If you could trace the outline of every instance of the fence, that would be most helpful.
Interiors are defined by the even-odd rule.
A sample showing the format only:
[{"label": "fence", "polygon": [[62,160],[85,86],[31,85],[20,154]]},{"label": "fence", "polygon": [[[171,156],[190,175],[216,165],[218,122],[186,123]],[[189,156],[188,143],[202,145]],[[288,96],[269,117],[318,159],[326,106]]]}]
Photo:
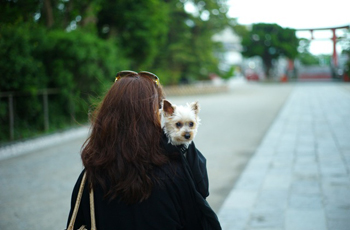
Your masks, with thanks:
[{"label": "fence", "polygon": [[[0,99],[5,98],[7,98],[8,108],[8,114],[9,136],[11,141],[14,140],[14,136],[15,116],[15,107],[14,109],[15,100],[20,98],[21,97],[25,97],[33,94],[28,93],[16,92],[15,92],[4,92],[0,93]],[[36,91],[36,96],[40,96],[42,97],[43,117],[43,126],[45,131],[49,130],[50,123],[49,120],[49,101],[48,99],[49,95],[53,95],[61,93],[59,89],[44,89],[37,92]]]}]

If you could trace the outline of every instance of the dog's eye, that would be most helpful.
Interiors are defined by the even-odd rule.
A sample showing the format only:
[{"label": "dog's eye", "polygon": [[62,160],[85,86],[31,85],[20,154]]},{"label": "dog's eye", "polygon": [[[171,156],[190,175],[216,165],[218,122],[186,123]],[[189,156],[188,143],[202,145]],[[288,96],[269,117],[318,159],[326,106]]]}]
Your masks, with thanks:
[{"label": "dog's eye", "polygon": [[195,125],[193,124],[195,123],[191,122],[189,124],[190,127],[193,127]]},{"label": "dog's eye", "polygon": [[176,127],[180,128],[182,126],[181,122],[177,122],[176,125]]}]

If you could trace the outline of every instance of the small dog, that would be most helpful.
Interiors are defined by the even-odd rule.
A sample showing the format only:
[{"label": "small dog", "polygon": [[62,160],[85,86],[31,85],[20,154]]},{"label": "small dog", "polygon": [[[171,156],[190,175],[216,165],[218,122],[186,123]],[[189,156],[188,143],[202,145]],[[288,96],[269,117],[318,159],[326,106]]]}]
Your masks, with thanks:
[{"label": "small dog", "polygon": [[200,121],[198,114],[200,109],[198,102],[194,102],[185,106],[179,105],[178,106],[170,103],[169,101],[164,99],[162,102],[162,107],[160,110],[161,119],[162,123],[162,127],[169,140],[169,143],[176,146],[179,145],[184,145],[187,149],[193,140],[196,135],[198,126]]}]

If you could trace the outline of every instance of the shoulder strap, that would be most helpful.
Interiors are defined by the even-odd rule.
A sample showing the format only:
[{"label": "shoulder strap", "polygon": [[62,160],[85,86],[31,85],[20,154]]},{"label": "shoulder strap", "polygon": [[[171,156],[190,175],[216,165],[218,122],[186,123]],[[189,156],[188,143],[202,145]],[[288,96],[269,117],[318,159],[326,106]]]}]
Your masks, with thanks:
[{"label": "shoulder strap", "polygon": [[[79,189],[76,201],[72,215],[67,230],[73,230],[74,226],[74,225],[79,208],[81,201],[81,200],[83,193],[84,187],[86,180],[86,173],[85,171],[79,188]],[[90,206],[91,224],[91,230],[97,230],[96,225],[95,217],[94,200],[94,194],[93,189],[92,187],[89,194]]]},{"label": "shoulder strap", "polygon": [[92,187],[91,186],[90,195],[90,207],[91,223],[91,230],[97,230],[96,225],[95,216],[94,201],[94,192]]},{"label": "shoulder strap", "polygon": [[73,230],[74,226],[74,225],[78,211],[80,204],[82,196],[85,183],[86,179],[86,172],[85,172],[82,179],[79,190],[75,204],[74,208],[69,225],[67,229],[68,230]]}]

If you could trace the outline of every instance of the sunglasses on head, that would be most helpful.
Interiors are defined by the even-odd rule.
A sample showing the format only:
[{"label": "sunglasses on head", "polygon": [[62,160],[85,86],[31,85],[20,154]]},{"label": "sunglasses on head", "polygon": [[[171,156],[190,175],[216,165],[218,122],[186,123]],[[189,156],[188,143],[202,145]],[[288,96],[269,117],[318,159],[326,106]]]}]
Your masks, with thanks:
[{"label": "sunglasses on head", "polygon": [[150,77],[156,84],[158,87],[160,83],[158,76],[150,72],[144,71],[142,71],[138,73],[134,71],[126,70],[122,71],[121,71],[116,74],[115,82],[117,82],[120,78],[130,76],[137,75]]}]

